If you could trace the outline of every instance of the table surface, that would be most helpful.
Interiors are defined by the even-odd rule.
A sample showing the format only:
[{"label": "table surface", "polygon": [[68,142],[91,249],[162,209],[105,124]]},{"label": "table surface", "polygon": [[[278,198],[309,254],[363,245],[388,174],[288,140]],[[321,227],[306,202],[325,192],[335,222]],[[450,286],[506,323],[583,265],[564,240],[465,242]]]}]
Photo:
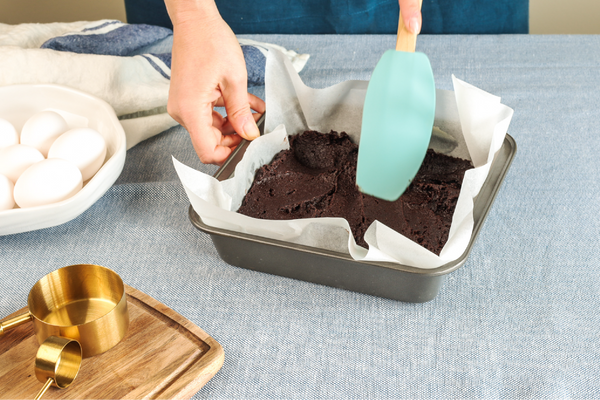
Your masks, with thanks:
[{"label": "table surface", "polygon": [[[104,265],[118,272],[126,283],[164,303],[206,331],[225,347],[225,362],[220,372],[195,396],[201,398],[600,398],[600,219],[599,215],[600,137],[600,36],[424,36],[419,36],[418,49],[429,55],[438,88],[452,89],[451,74],[497,96],[515,112],[509,131],[519,145],[517,155],[465,266],[447,276],[436,299],[422,304],[404,303],[228,266],[219,257],[209,237],[192,226],[187,216],[189,202],[175,172],[171,156],[196,169],[211,173],[217,168],[199,163],[184,128],[175,127],[128,150],[125,167],[118,181],[95,205],[71,222],[53,228],[0,237],[0,315],[7,315],[24,306],[31,286],[46,273],[66,265],[88,263]],[[280,36],[255,35],[249,37],[312,55],[300,77],[311,87],[325,87],[349,79],[368,79],[381,54],[395,45],[395,36]],[[259,86],[251,91],[262,96],[265,89]]]}]

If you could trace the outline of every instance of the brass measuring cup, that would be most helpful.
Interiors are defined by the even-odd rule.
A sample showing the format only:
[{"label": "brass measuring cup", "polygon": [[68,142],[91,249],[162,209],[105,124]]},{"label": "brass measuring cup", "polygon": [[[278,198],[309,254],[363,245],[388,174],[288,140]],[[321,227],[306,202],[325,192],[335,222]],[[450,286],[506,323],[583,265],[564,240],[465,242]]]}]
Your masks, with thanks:
[{"label": "brass measuring cup", "polygon": [[50,336],[58,336],[77,340],[81,345],[83,357],[85,358],[105,352],[117,344],[125,335],[129,325],[129,318],[125,288],[121,278],[114,271],[98,265],[80,264],[61,268],[46,275],[33,286],[28,297],[28,312],[0,323],[0,337],[8,330],[31,320],[34,326],[34,331],[40,345]]},{"label": "brass measuring cup", "polygon": [[39,400],[51,385],[63,389],[67,388],[74,380],[78,374],[82,359],[82,349],[80,344],[75,340],[62,337],[50,336],[41,344],[36,356],[35,367],[35,374],[37,379],[45,384],[34,399]]}]

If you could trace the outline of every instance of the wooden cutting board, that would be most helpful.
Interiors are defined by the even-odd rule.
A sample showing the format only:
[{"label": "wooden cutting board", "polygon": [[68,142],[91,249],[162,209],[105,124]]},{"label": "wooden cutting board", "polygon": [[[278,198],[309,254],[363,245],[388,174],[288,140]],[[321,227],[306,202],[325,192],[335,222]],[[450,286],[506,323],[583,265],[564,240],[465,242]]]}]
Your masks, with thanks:
[{"label": "wooden cutting board", "polygon": [[[83,360],[78,376],[69,388],[62,390],[52,387],[44,394],[43,399],[178,399],[191,397],[213,377],[223,364],[224,353],[220,344],[201,329],[171,309],[143,293],[126,285],[130,323],[127,334],[119,344],[107,352]],[[43,384],[36,379],[34,372],[35,358],[39,345],[33,331],[33,323],[28,323],[7,332],[0,340],[0,399],[33,399]],[[25,308],[11,315],[25,312]]]}]

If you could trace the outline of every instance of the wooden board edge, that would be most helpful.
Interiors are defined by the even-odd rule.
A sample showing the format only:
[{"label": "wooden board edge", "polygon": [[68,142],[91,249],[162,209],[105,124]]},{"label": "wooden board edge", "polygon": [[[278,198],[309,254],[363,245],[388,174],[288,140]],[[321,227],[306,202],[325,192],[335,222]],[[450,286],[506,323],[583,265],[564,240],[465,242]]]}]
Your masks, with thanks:
[{"label": "wooden board edge", "polygon": [[153,309],[167,317],[187,330],[198,338],[208,346],[208,350],[193,367],[185,372],[191,374],[198,370],[205,369],[203,373],[192,379],[185,386],[177,387],[177,384],[166,389],[158,398],[179,399],[188,399],[197,393],[221,368],[224,362],[224,349],[218,342],[199,327],[183,316],[167,306],[148,295],[130,286],[125,285],[125,290],[127,295],[146,305],[149,309]]},{"label": "wooden board edge", "polygon": [[191,381],[185,386],[173,393],[165,392],[165,394],[169,394],[168,399],[183,400],[191,398],[202,389],[210,379],[212,379],[221,368],[224,362],[224,352],[222,346],[212,339],[211,341],[215,347],[211,346],[211,350],[209,352],[203,359],[199,366],[200,367],[205,367],[206,371],[195,379]]}]

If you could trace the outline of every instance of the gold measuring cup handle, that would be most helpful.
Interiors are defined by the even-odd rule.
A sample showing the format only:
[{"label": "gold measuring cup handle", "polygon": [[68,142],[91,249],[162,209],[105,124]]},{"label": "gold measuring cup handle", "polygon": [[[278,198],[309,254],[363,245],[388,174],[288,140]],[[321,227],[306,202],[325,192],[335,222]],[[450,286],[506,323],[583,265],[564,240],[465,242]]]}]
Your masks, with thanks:
[{"label": "gold measuring cup handle", "polygon": [[35,400],[39,400],[53,383],[54,383],[54,379],[52,378],[48,378],[46,382],[34,399]]},{"label": "gold measuring cup handle", "polygon": [[28,322],[32,320],[32,316],[28,311],[27,313],[21,314],[17,316],[7,320],[0,323],[0,337],[7,331],[18,326]]}]

